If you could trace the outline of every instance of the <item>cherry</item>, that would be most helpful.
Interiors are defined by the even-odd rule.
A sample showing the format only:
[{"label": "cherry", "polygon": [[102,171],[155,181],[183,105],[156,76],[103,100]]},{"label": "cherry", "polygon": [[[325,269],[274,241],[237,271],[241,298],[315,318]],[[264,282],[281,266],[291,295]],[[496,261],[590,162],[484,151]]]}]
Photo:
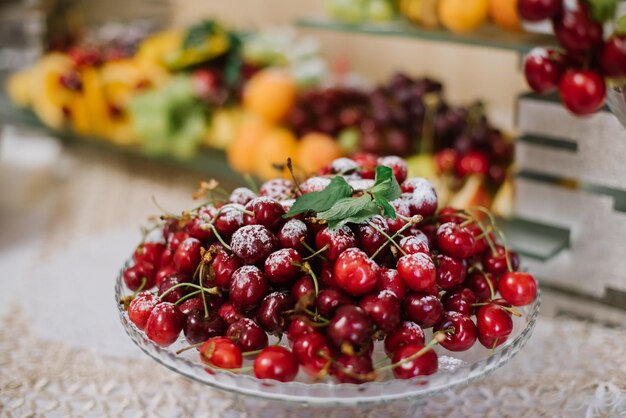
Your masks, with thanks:
[{"label": "cherry", "polygon": [[306,224],[302,221],[298,219],[290,219],[283,225],[278,234],[278,239],[281,247],[286,248],[292,248],[302,254],[305,250],[305,246],[303,245],[303,241],[308,243],[308,229]]},{"label": "cherry", "polygon": [[340,174],[344,175],[349,174],[353,174],[360,168],[355,161],[349,158],[342,157],[336,159],[332,161],[328,168],[328,174]]},{"label": "cherry", "polygon": [[431,348],[417,357],[406,360],[419,352],[426,347],[422,344],[411,344],[400,347],[393,355],[392,360],[392,364],[401,363],[393,369],[393,374],[396,378],[403,379],[410,379],[417,376],[424,375],[431,375],[437,372],[438,368],[438,358],[436,353]]},{"label": "cherry", "polygon": [[467,263],[463,260],[457,259],[441,254],[436,257],[437,273],[436,282],[439,287],[445,290],[451,289],[463,283],[466,277]]},{"label": "cherry", "polygon": [[368,223],[362,223],[357,225],[355,234],[359,248],[363,250],[368,256],[372,256],[381,246],[387,242],[387,238],[378,230],[381,230],[386,234],[389,235],[389,229],[386,220],[378,214],[369,221],[377,227],[378,229]]},{"label": "cherry", "polygon": [[422,232],[418,230],[416,234],[407,236],[402,238],[399,243],[400,247],[405,253],[410,254],[420,253],[429,254],[430,252],[427,236]]},{"label": "cherry", "polygon": [[458,312],[467,316],[472,315],[474,311],[473,304],[477,303],[477,297],[470,289],[465,288],[461,289],[453,290],[445,293],[441,300],[445,310]]},{"label": "cherry", "polygon": [[350,297],[337,289],[332,288],[328,288],[321,291],[318,295],[316,302],[316,306],[319,314],[323,316],[329,317],[335,313],[340,306],[349,305],[353,302]]},{"label": "cherry", "polygon": [[600,55],[600,67],[601,65],[603,76],[611,78],[621,78],[626,77],[626,35],[622,34],[616,34],[609,38],[603,48]]},{"label": "cherry", "polygon": [[145,263],[138,263],[125,269],[122,275],[125,284],[130,290],[135,291],[143,286],[142,290],[146,290],[152,288],[155,283],[155,278],[154,268],[151,264]]},{"label": "cherry", "polygon": [[211,224],[215,208],[212,207],[208,208],[201,208],[199,214],[190,220],[185,227],[185,230],[189,236],[205,242],[213,241],[215,238],[214,230],[211,228]]},{"label": "cherry", "polygon": [[253,368],[255,376],[260,379],[270,379],[277,380],[281,382],[286,382],[291,381],[296,377],[299,368],[298,361],[293,353],[286,348],[281,346],[271,346],[266,348],[256,357]]},{"label": "cherry", "polygon": [[215,254],[211,262],[211,271],[209,276],[211,279],[210,286],[217,286],[225,290],[229,289],[233,273],[242,265],[241,261],[234,254],[230,254],[222,249],[218,249]]},{"label": "cherry", "polygon": [[536,92],[542,94],[548,93],[556,90],[560,80],[565,70],[565,60],[562,54],[551,49],[537,48],[531,51],[525,58],[524,63],[524,71],[526,79],[530,87]]},{"label": "cherry", "polygon": [[140,330],[144,330],[149,316],[152,310],[161,301],[158,297],[152,293],[148,292],[139,292],[131,302],[128,308],[128,316],[131,322],[133,322]]},{"label": "cherry", "polygon": [[537,285],[533,276],[528,273],[516,271],[506,273],[499,279],[498,286],[498,290],[504,299],[514,306],[522,306],[527,305],[533,302],[537,295]]},{"label": "cherry", "polygon": [[335,346],[340,347],[344,344],[350,344],[356,349],[365,348],[371,341],[371,337],[373,332],[371,321],[366,313],[359,307],[352,305],[346,305],[338,308],[333,318],[327,328],[327,335],[329,339]]},{"label": "cherry", "polygon": [[179,272],[191,275],[195,272],[200,262],[202,245],[198,239],[190,237],[181,242],[174,254],[173,261],[176,268]]},{"label": "cherry", "polygon": [[331,368],[332,376],[340,383],[347,383],[360,384],[373,379],[371,375],[373,371],[373,366],[371,356],[367,355],[360,355],[356,356],[346,355],[341,355],[336,359]]},{"label": "cherry", "polygon": [[328,367],[331,355],[331,350],[325,337],[321,334],[317,332],[310,332],[300,336],[293,342],[293,352],[300,363],[303,367],[304,372],[311,376],[315,377],[319,376],[322,371]]},{"label": "cherry", "polygon": [[318,250],[328,245],[328,249],[325,254],[325,255],[329,260],[334,261],[345,251],[348,249],[356,246],[356,238],[351,229],[346,226],[333,230],[326,227],[320,230],[316,235],[315,243]]},{"label": "cherry", "polygon": [[206,294],[204,299],[200,296],[188,299],[179,305],[179,309],[184,315],[188,315],[190,313],[194,310],[198,309],[202,309],[204,315],[204,301],[206,301],[207,307],[210,312],[215,311],[215,314],[222,305],[224,301],[220,295]]},{"label": "cherry", "polygon": [[462,224],[465,220],[463,217],[459,216],[459,212],[456,208],[450,207],[445,207],[438,211],[438,217],[439,221],[443,224],[448,223]]},{"label": "cherry", "polygon": [[476,272],[469,275],[464,283],[467,288],[471,290],[479,300],[485,300],[491,298],[491,290],[488,283],[490,283],[492,287],[491,287],[495,292],[497,289],[497,282],[491,273],[485,273],[485,275],[479,272]]},{"label": "cherry", "polygon": [[400,277],[407,287],[415,291],[428,291],[436,282],[436,268],[430,256],[423,253],[416,253],[414,254],[409,254],[400,258],[397,263],[397,270]]},{"label": "cherry", "polygon": [[291,288],[291,293],[297,304],[298,303],[303,303],[307,298],[311,297],[310,301],[314,301],[314,297],[313,297],[315,290],[314,282],[310,276],[302,276],[294,282]]},{"label": "cherry", "polygon": [[332,262],[325,261],[321,263],[321,268],[319,276],[321,283],[328,287],[338,287],[334,274],[334,263]]},{"label": "cherry", "polygon": [[294,301],[292,297],[285,293],[275,292],[268,295],[262,300],[257,315],[257,322],[268,332],[277,335],[281,334],[284,331],[287,324],[283,315],[283,311],[294,309]]},{"label": "cherry", "polygon": [[[479,238],[483,233],[483,229],[476,223],[472,223],[464,227],[474,236],[475,242],[474,249],[471,256],[476,256],[484,253],[487,249],[489,245],[486,237]],[[493,239],[491,232],[488,236]]]},{"label": "cherry", "polygon": [[236,344],[228,338],[220,337],[214,337],[207,340],[200,348],[200,357],[203,363],[207,364],[214,367],[226,369],[236,369],[241,368],[243,361],[242,352]]},{"label": "cherry", "polygon": [[169,237],[167,241],[167,250],[170,250],[173,254],[176,250],[183,241],[190,237],[190,235],[186,232],[180,231],[178,231],[173,233],[168,236]]},{"label": "cherry", "polygon": [[172,267],[173,265],[173,258],[174,252],[170,248],[166,248],[161,254],[158,266],[159,265],[161,269],[163,268]]},{"label": "cherry", "polygon": [[604,103],[606,92],[606,86],[604,80],[599,74],[594,71],[588,70],[581,70],[569,69],[563,76],[559,84],[559,91],[561,99],[566,108],[575,114],[582,116],[592,114],[599,110]]},{"label": "cherry", "polygon": [[438,323],[441,319],[444,311],[442,303],[437,296],[430,295],[425,293],[414,293],[409,295],[403,300],[403,305],[406,318],[418,324],[425,329],[433,326]]},{"label": "cherry", "polygon": [[176,305],[168,302],[163,302],[154,306],[146,322],[145,331],[147,337],[160,346],[169,346],[177,340],[185,322],[185,318]]},{"label": "cherry", "polygon": [[268,344],[268,337],[265,331],[255,322],[251,319],[247,318],[241,318],[230,324],[227,329],[225,335],[227,337],[237,344],[243,352],[247,352],[259,350],[265,348]]},{"label": "cherry", "polygon": [[437,231],[437,243],[441,252],[449,256],[460,259],[465,259],[469,257],[473,254],[476,242],[473,233],[466,228],[454,223],[443,223]]},{"label": "cherry", "polygon": [[411,216],[418,215],[425,217],[433,215],[436,211],[438,203],[438,199],[435,189],[429,181],[423,178],[409,178],[403,182],[401,188],[403,193],[403,197],[407,199]]},{"label": "cherry", "polygon": [[401,197],[390,202],[396,213],[396,219],[386,218],[387,227],[390,234],[394,234],[406,225],[407,221],[401,218],[404,217],[410,217],[411,215],[408,200]]},{"label": "cherry", "polygon": [[232,280],[230,285],[229,298],[230,302],[238,309],[246,311],[252,308],[261,301],[267,292],[269,286],[267,281],[263,274],[257,267],[247,265],[240,268],[233,273]]},{"label": "cherry", "polygon": [[275,179],[269,180],[262,184],[259,190],[259,195],[268,197],[277,201],[289,199],[294,197],[296,190],[295,186],[293,182],[287,179],[282,179],[279,178]]},{"label": "cherry", "polygon": [[285,213],[283,206],[277,201],[268,197],[258,197],[250,201],[246,206],[246,210],[251,210],[255,215],[251,218],[246,216],[246,224],[257,224],[265,226],[269,230],[274,231],[278,230],[284,223],[283,216]]},{"label": "cherry", "polygon": [[586,8],[579,3],[579,7],[576,10],[567,8],[564,13],[556,17],[553,21],[553,28],[556,36],[560,44],[566,49],[575,53],[585,53],[593,51],[600,47],[603,41],[603,29],[602,24],[594,20]]},{"label": "cherry", "polygon": [[456,150],[452,148],[446,148],[436,153],[434,157],[436,166],[439,173],[447,173],[451,172],[455,165],[458,158],[458,154]]},{"label": "cherry", "polygon": [[487,251],[482,258],[482,264],[485,271],[494,275],[495,276],[499,276],[508,270],[506,259],[506,255],[508,251],[508,257],[514,271],[519,267],[519,258],[516,252],[506,250],[504,246],[495,244],[496,254],[491,251]]},{"label": "cherry", "polygon": [[222,318],[226,325],[230,325],[243,317],[243,315],[237,311],[235,307],[229,302],[225,302],[219,307],[218,311],[218,315]]},{"label": "cherry", "polygon": [[424,333],[420,326],[413,322],[407,321],[403,321],[398,328],[387,336],[384,341],[384,348],[386,353],[390,358],[401,347],[408,345],[424,344],[425,338]]},{"label": "cherry", "polygon": [[[188,276],[180,273],[176,273],[165,278],[159,287],[158,295],[161,296],[172,287],[182,283],[189,283],[192,279]],[[167,293],[161,300],[172,303],[175,303],[190,292],[190,288],[187,286],[181,286]]]},{"label": "cherry", "polygon": [[455,171],[458,176],[463,178],[473,174],[487,175],[489,170],[490,164],[488,157],[484,152],[478,151],[471,151],[457,159],[455,166]]},{"label": "cherry", "polygon": [[160,268],[155,275],[155,283],[157,287],[160,287],[161,283],[169,276],[178,272],[177,271],[173,266],[166,266]]},{"label": "cherry", "polygon": [[300,266],[302,262],[302,258],[297,251],[291,248],[283,248],[269,255],[264,264],[264,271],[267,278],[270,282],[277,284],[285,284],[293,280],[300,272]]},{"label": "cherry", "polygon": [[247,225],[236,231],[233,235],[230,243],[233,253],[247,264],[256,264],[264,261],[274,250],[278,239],[265,227],[261,225]]},{"label": "cherry", "polygon": [[[175,218],[167,218],[164,223],[163,228],[163,232],[162,234],[163,238],[166,242],[166,246],[170,249],[170,241],[173,235],[178,232],[181,232],[181,226],[179,220]],[[184,238],[180,240],[181,242]]]},{"label": "cherry", "polygon": [[233,204],[223,209],[216,219],[214,225],[217,231],[223,239],[227,239],[231,237],[233,233],[244,225],[244,215],[242,211],[244,207],[237,204]]},{"label": "cherry", "polygon": [[388,291],[383,291],[373,294],[367,295],[360,301],[359,305],[368,315],[376,327],[387,333],[391,332],[397,328],[401,321],[401,305],[396,295]]},{"label": "cherry", "polygon": [[563,0],[518,0],[517,9],[519,14],[522,19],[531,22],[536,22],[555,17],[563,8]]},{"label": "cherry", "polygon": [[387,156],[378,158],[378,165],[386,166],[392,169],[394,176],[399,184],[403,183],[407,177],[408,169],[406,162],[401,158],[397,156]]},{"label": "cherry", "polygon": [[315,332],[315,330],[310,319],[304,315],[297,315],[291,319],[287,332],[288,341],[293,342],[302,336],[311,333]]},{"label": "cherry", "polygon": [[440,344],[445,348],[451,351],[463,351],[467,350],[473,346],[477,337],[477,331],[476,326],[472,320],[467,316],[456,312],[446,312],[441,322],[434,327],[434,331],[439,331],[446,330],[446,339]]},{"label": "cherry", "polygon": [[406,287],[403,282],[398,273],[396,269],[390,269],[382,268],[381,271],[376,291],[388,291],[393,292],[398,299],[403,299],[406,294]]},{"label": "cherry", "polygon": [[503,344],[511,333],[513,328],[513,322],[509,313],[504,310],[501,306],[494,303],[479,307],[476,317],[476,322],[478,333],[478,339],[485,347],[490,348]]},{"label": "cherry", "polygon": [[252,191],[248,188],[244,187],[234,188],[229,198],[229,202],[241,205],[245,205],[252,200],[258,196]]},{"label": "cherry", "polygon": [[208,317],[205,316],[204,308],[197,307],[186,314],[186,321],[183,330],[185,337],[190,344],[195,344],[206,341],[209,338],[222,335],[225,329],[225,324],[216,311],[210,311]]},{"label": "cherry", "polygon": [[150,264],[156,269],[160,268],[161,253],[165,250],[165,246],[163,243],[155,242],[146,242],[138,246],[133,254],[133,258],[136,263],[145,263]]},{"label": "cherry", "polygon": [[374,261],[370,259],[366,253],[357,248],[350,248],[343,252],[337,259],[334,268],[334,274],[337,285],[351,295],[356,296],[368,293],[375,289],[377,285],[380,272],[380,268]]},{"label": "cherry", "polygon": [[356,154],[351,157],[360,168],[360,176],[365,179],[375,179],[375,171],[378,164],[378,158],[375,154],[361,152]]}]

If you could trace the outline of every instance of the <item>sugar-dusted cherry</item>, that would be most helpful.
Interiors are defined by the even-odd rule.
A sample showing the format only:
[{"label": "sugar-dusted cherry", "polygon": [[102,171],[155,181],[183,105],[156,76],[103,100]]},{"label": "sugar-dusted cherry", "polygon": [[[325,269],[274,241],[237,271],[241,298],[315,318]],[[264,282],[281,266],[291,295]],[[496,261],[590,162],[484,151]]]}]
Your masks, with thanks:
[{"label": "sugar-dusted cherry", "polygon": [[427,179],[415,177],[406,179],[401,185],[401,189],[403,193],[403,197],[407,199],[410,211],[412,216],[419,215],[426,217],[433,215],[437,209],[438,201],[436,192],[432,184]]},{"label": "sugar-dusted cherry", "polygon": [[230,243],[233,253],[247,264],[255,264],[263,262],[275,250],[277,243],[277,239],[272,232],[262,225],[247,225],[237,230],[233,235]]},{"label": "sugar-dusted cherry", "polygon": [[162,300],[168,302],[172,303],[176,303],[180,299],[189,293],[192,289],[188,286],[183,286],[170,290],[173,287],[183,283],[187,283],[191,282],[191,277],[187,275],[181,273],[177,273],[171,275],[164,279],[159,288],[158,293]]},{"label": "sugar-dusted cherry", "polygon": [[268,345],[268,337],[265,331],[255,322],[251,319],[243,317],[229,325],[226,331],[225,336],[229,338],[238,345],[243,352],[255,351],[264,348]]},{"label": "sugar-dusted cherry", "polygon": [[331,261],[335,261],[339,256],[341,254],[348,249],[356,246],[356,238],[351,229],[346,226],[332,230],[326,227],[322,229],[316,234],[315,243],[318,250],[328,246],[328,250],[325,252],[325,256]]},{"label": "sugar-dusted cherry", "polygon": [[269,255],[264,264],[264,270],[266,278],[271,282],[275,284],[285,284],[290,282],[298,276],[301,270],[302,259],[299,253],[295,249],[289,248],[285,248],[278,250]]},{"label": "sugar-dusted cherry", "polygon": [[414,322],[408,321],[403,321],[397,329],[387,335],[384,341],[384,346],[385,352],[390,358],[401,347],[408,345],[414,345],[423,344],[425,340],[425,336],[421,327]]},{"label": "sugar-dusted cherry", "polygon": [[291,381],[296,377],[299,368],[298,361],[293,353],[285,347],[279,346],[269,346],[262,350],[255,360],[253,368],[255,376],[260,379],[270,379],[277,380],[281,382],[286,382]]},{"label": "sugar-dusted cherry", "polygon": [[264,275],[257,267],[247,265],[241,267],[233,273],[229,291],[229,301],[238,309],[246,311],[257,305],[263,298],[266,294],[269,287],[267,280]]},{"label": "sugar-dusted cherry", "polygon": [[407,291],[404,283],[400,277],[396,269],[392,269],[382,268],[381,271],[376,291],[389,291],[394,293],[399,300],[402,300],[406,294]]},{"label": "sugar-dusted cherry", "polygon": [[258,196],[252,191],[248,188],[244,187],[234,188],[229,198],[229,202],[241,205],[245,205],[252,200]]},{"label": "sugar-dusted cherry", "polygon": [[425,329],[433,326],[441,320],[444,310],[441,300],[436,296],[421,292],[407,295],[403,302],[404,313],[406,318],[416,323]]},{"label": "sugar-dusted cherry", "polygon": [[133,322],[139,329],[143,330],[145,327],[149,316],[152,310],[161,300],[153,293],[144,291],[137,294],[131,302],[128,308],[128,316],[131,322]]},{"label": "sugar-dusted cherry", "polygon": [[382,216],[377,215],[367,222],[363,223],[357,225],[355,233],[358,247],[364,251],[369,256],[371,256],[378,251],[381,246],[387,242],[388,238],[379,231],[382,231],[389,236],[389,229],[386,220]]},{"label": "sugar-dusted cherry", "polygon": [[454,223],[443,223],[437,231],[437,244],[441,252],[449,256],[461,259],[465,259],[473,255],[476,242],[473,233],[466,228]]},{"label": "sugar-dusted cherry", "polygon": [[417,354],[426,348],[423,344],[409,344],[403,346],[396,350],[392,357],[392,363],[398,365],[392,369],[394,377],[401,379],[410,379],[417,376],[431,375],[437,372],[438,368],[438,355],[430,348],[418,356]]},{"label": "sugar-dusted cherry", "polygon": [[296,189],[294,184],[291,180],[278,178],[269,180],[262,184],[259,190],[259,195],[268,197],[277,201],[280,201],[293,198],[296,192]]},{"label": "sugar-dusted cherry", "polygon": [[244,225],[244,216],[243,212],[244,208],[242,205],[232,204],[223,208],[214,223],[215,228],[223,239],[229,239],[235,231],[236,231]]},{"label": "sugar-dusted cherry", "polygon": [[428,239],[424,233],[418,230],[415,234],[403,237],[400,241],[399,244],[402,249],[405,253],[410,254],[420,253],[429,254],[430,252]]},{"label": "sugar-dusted cherry", "polygon": [[179,272],[190,275],[194,273],[200,262],[201,258],[202,243],[198,239],[190,237],[181,242],[174,254],[173,259],[174,265]]},{"label": "sugar-dusted cherry", "polygon": [[504,299],[514,306],[523,306],[532,303],[535,299],[537,295],[537,284],[533,276],[529,273],[517,271],[518,272],[509,272],[500,277],[498,284],[498,290]]},{"label": "sugar-dusted cherry", "polygon": [[207,340],[200,348],[200,357],[202,362],[213,367],[225,369],[236,369],[241,368],[243,361],[242,353],[239,347],[232,341],[228,338],[222,337],[214,337]]},{"label": "sugar-dusted cherry", "polygon": [[445,349],[452,351],[465,351],[473,346],[477,338],[477,328],[471,318],[460,313],[450,311],[452,312],[446,312],[441,322],[434,327],[434,331],[446,331],[446,337],[441,344]]},{"label": "sugar-dusted cherry", "polygon": [[409,254],[400,258],[397,263],[397,270],[400,277],[408,288],[415,291],[426,291],[436,284],[436,268],[430,256],[423,253],[415,253],[413,254]]},{"label": "sugar-dusted cherry", "polygon": [[168,302],[163,302],[154,306],[146,322],[145,331],[147,337],[160,346],[169,346],[177,340],[184,326],[185,318],[176,305]]},{"label": "sugar-dusted cherry", "polygon": [[309,231],[306,223],[298,219],[289,219],[281,228],[277,235],[279,242],[281,248],[292,248],[302,254],[307,250],[302,242],[309,243]]},{"label": "sugar-dusted cherry", "polygon": [[358,248],[350,248],[345,251],[337,258],[334,268],[334,274],[337,285],[351,295],[356,296],[367,294],[376,288],[380,274],[380,268],[375,261],[369,258],[367,254]]},{"label": "sugar-dusted cherry", "polygon": [[405,181],[408,172],[408,168],[405,160],[400,157],[396,156],[385,156],[378,159],[378,165],[386,166],[392,169],[394,176],[399,184],[401,184]]}]

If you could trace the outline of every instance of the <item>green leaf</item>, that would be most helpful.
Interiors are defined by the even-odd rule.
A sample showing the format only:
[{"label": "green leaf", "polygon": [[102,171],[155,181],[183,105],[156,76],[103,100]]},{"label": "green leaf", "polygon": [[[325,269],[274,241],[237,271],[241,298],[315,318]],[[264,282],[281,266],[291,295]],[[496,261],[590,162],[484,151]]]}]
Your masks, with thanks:
[{"label": "green leaf", "polygon": [[328,210],[339,200],[350,197],[354,191],[342,176],[336,176],[331,181],[329,185],[322,191],[305,194],[299,197],[295,202],[289,211],[284,217],[286,218],[310,211],[318,212],[323,212]]},{"label": "green leaf", "polygon": [[395,200],[401,196],[401,189],[395,177],[391,168],[386,166],[377,166],[376,173],[375,184],[368,191],[375,196],[379,196],[379,198],[389,201]]},{"label": "green leaf", "polygon": [[381,197],[375,193],[374,198],[376,202],[383,210],[384,215],[387,217],[395,220],[397,216],[396,217],[396,212],[394,208],[389,202],[389,201]]},{"label": "green leaf", "polygon": [[336,229],[341,227],[348,223],[361,223],[371,218],[376,215],[380,214],[380,210],[377,204],[372,200],[368,194],[357,198],[346,198],[339,201],[331,208],[327,211],[318,213],[318,218],[326,220],[330,229]]},{"label": "green leaf", "polygon": [[211,20],[205,20],[194,25],[189,29],[185,38],[183,42],[183,48],[186,49],[191,47],[195,47],[203,44],[206,40],[208,38],[212,36],[216,30],[217,26],[215,21]]},{"label": "green leaf", "polygon": [[626,15],[621,17],[616,21],[615,26],[615,33],[618,34],[622,34],[620,35],[626,34]]},{"label": "green leaf", "polygon": [[618,1],[619,0],[588,0],[589,5],[591,14],[594,19],[602,23],[610,20],[614,18]]}]

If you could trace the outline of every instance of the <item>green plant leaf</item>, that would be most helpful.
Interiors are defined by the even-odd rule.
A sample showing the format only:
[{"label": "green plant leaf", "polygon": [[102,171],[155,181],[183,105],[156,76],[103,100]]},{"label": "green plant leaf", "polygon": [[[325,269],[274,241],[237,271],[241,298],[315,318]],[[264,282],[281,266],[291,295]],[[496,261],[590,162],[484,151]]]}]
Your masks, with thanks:
[{"label": "green plant leaf", "polygon": [[371,194],[387,201],[388,202],[396,199],[401,196],[401,189],[395,177],[391,168],[386,166],[377,166],[376,171],[375,184],[368,190]]},{"label": "green plant leaf", "polygon": [[287,218],[303,213],[311,211],[319,213],[329,210],[339,200],[347,198],[351,196],[353,192],[352,188],[342,176],[336,176],[331,181],[327,187],[322,191],[305,194],[297,198],[290,210],[284,217]]},{"label": "green plant leaf", "polygon": [[348,223],[361,223],[371,218],[376,215],[380,214],[380,209],[377,204],[373,201],[369,195],[363,195],[357,198],[346,198],[339,201],[331,208],[327,211],[318,213],[318,218],[326,220],[330,229],[336,229],[341,227]]},{"label": "green plant leaf", "polygon": [[374,197],[375,202],[383,209],[383,212],[385,216],[392,219],[396,219],[397,216],[394,207],[390,204],[388,200],[385,199],[380,197],[379,195],[375,194]]},{"label": "green plant leaf", "polygon": [[593,18],[598,21],[602,23],[606,22],[614,18],[616,11],[618,0],[588,0],[590,8],[590,12]]},{"label": "green plant leaf", "polygon": [[626,15],[621,17],[616,21],[615,26],[615,33],[623,35],[624,34],[626,34]]}]

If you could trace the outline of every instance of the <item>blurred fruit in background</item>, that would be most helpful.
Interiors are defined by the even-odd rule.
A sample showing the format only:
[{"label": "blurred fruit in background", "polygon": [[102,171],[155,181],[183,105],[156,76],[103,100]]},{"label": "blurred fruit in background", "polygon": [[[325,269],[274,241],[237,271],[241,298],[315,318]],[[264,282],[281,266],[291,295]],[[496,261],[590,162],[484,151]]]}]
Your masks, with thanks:
[{"label": "blurred fruit in background", "polygon": [[481,26],[488,19],[488,0],[440,0],[439,5],[439,17],[443,26],[452,31],[462,33],[469,32]]},{"label": "blurred fruit in background", "polygon": [[517,8],[518,0],[489,0],[488,7],[488,14],[495,24],[503,28],[514,31],[517,31],[521,30],[521,23]]},{"label": "blurred fruit in background", "polygon": [[386,22],[394,20],[397,16],[395,1],[391,0],[326,0],[326,7],[327,13],[334,19],[349,24],[358,24],[368,22]]},{"label": "blurred fruit in background", "polygon": [[439,0],[399,0],[399,11],[411,22],[427,28],[435,28],[439,26],[439,16],[438,12]]},{"label": "blurred fruit in background", "polygon": [[296,96],[296,86],[294,81],[288,73],[277,69],[268,69],[260,72],[250,79],[246,85],[243,92],[243,105],[245,109],[262,117],[271,123],[276,123],[282,120],[294,104]]}]

